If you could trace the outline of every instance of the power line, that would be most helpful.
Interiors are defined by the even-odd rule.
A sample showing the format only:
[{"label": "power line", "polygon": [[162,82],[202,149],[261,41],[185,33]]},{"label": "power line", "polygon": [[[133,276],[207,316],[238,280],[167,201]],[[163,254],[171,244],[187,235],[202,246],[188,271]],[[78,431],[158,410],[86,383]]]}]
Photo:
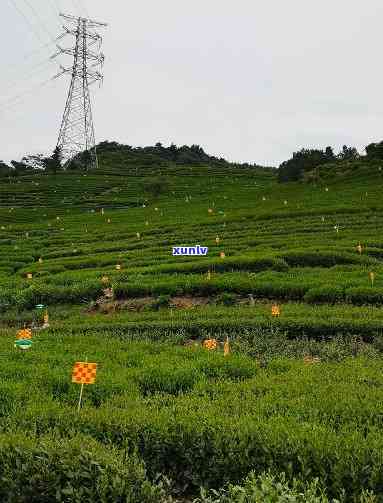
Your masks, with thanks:
[{"label": "power line", "polygon": [[18,84],[24,82],[22,81],[28,80],[32,77],[40,73],[51,65],[51,61],[47,59],[41,61],[32,67],[30,72],[25,74],[23,73],[22,77],[19,77],[7,82],[7,87],[13,87]]},{"label": "power line", "polygon": [[48,29],[45,24],[45,23],[39,15],[33,6],[29,1],[30,0],[24,0],[24,2],[29,8],[32,12],[38,23],[44,30],[48,35],[48,36],[52,41],[54,40],[54,36],[52,34]]},{"label": "power line", "polygon": [[48,3],[55,17],[57,16],[57,23],[59,24],[58,16],[60,12],[60,9],[57,3],[56,3],[52,0],[48,0]]},{"label": "power line", "polygon": [[[7,86],[13,86],[13,85],[23,81],[24,80],[29,80],[29,78],[41,72],[43,67],[44,68],[50,66],[51,62],[49,60],[45,59],[36,64],[31,67],[29,72],[27,73],[23,73],[21,77],[16,77],[13,79],[9,81],[7,81]],[[1,88],[0,86],[0,90],[1,92]]]},{"label": "power line", "polygon": [[87,8],[85,4],[85,1],[81,0],[77,0],[82,9],[82,10],[85,14],[88,18],[89,16],[89,14]]},{"label": "power line", "polygon": [[44,86],[45,86],[49,83],[52,82],[52,78],[50,78],[40,83],[16,95],[2,103],[0,103],[0,112],[2,112],[7,109],[19,103],[24,100],[22,99],[26,96],[33,93],[35,90],[39,89]]},{"label": "power line", "polygon": [[29,19],[25,14],[17,5],[15,1],[16,0],[8,0],[11,2],[15,9],[24,20],[29,27],[30,27],[34,34],[39,40],[40,42],[45,43],[45,39],[44,41],[40,36],[40,33],[36,30],[34,25],[31,23]]},{"label": "power line", "polygon": [[74,9],[80,17],[81,15],[82,17],[82,14],[80,10],[78,5],[75,0],[72,0],[72,2]]},{"label": "power line", "polygon": [[57,11],[57,13],[60,13],[61,12],[61,8],[58,0],[50,0],[53,7],[53,3]]}]

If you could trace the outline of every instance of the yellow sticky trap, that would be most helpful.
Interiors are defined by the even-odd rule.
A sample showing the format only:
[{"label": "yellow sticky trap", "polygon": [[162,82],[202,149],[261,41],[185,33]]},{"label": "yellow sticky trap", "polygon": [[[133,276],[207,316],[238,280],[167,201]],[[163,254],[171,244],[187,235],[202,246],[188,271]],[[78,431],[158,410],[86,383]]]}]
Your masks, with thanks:
[{"label": "yellow sticky trap", "polygon": [[271,308],[271,313],[273,317],[279,317],[281,313],[280,307],[278,305],[274,304]]},{"label": "yellow sticky trap", "polygon": [[305,365],[310,365],[320,363],[321,359],[318,357],[314,357],[306,355],[303,360]]},{"label": "yellow sticky trap", "polygon": [[115,268],[117,269],[115,270],[121,270],[121,265],[120,264],[116,264]]},{"label": "yellow sticky trap", "polygon": [[26,279],[32,279],[33,276],[32,273],[27,273],[26,277],[28,278]]},{"label": "yellow sticky trap", "polygon": [[230,354],[230,350],[229,339],[227,336],[225,343],[224,344],[224,356],[228,356]]},{"label": "yellow sticky trap", "polygon": [[372,286],[374,285],[375,275],[375,273],[373,272],[369,272],[369,276]]}]

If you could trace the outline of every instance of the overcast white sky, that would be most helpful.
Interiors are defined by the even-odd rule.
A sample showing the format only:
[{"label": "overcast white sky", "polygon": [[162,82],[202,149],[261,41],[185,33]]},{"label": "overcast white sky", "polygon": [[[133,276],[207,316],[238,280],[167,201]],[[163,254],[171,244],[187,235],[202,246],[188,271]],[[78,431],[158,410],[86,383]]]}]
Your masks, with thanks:
[{"label": "overcast white sky", "polygon": [[[383,140],[383,69],[381,52],[382,42],[383,2],[379,0],[234,0],[160,0],[0,0],[1,44],[0,113],[0,160],[18,159],[25,153],[50,152],[55,146],[69,83],[68,76],[39,86],[58,71],[58,64],[46,62],[55,49],[51,39],[61,32],[57,10],[76,15],[88,13],[92,18],[110,23],[104,34],[103,50],[106,56],[104,86],[92,88],[96,141],[113,140],[136,146],[156,143],[199,144],[209,153],[235,161],[246,161],[275,166],[303,147],[324,147],[330,144],[337,150],[344,144],[357,146],[360,151],[370,142]],[[41,45],[52,42],[42,50]]]}]

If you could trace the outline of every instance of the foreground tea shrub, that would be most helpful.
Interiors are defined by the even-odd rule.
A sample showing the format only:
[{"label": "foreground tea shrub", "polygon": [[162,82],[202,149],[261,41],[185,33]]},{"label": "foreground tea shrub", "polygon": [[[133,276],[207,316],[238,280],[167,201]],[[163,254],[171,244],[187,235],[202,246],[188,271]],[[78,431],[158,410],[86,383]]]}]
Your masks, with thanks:
[{"label": "foreground tea shrub", "polygon": [[103,447],[91,438],[77,437],[67,440],[44,439],[39,441],[28,439],[21,435],[0,436],[0,501],[4,503],[30,503],[71,502],[114,503],[118,502],[141,503],[157,503],[163,500],[163,490],[153,485],[147,480],[144,467],[137,459],[120,455],[115,449]]},{"label": "foreground tea shrub", "polygon": [[[242,485],[231,485],[226,489],[205,491],[202,488],[200,497],[196,499],[193,503],[264,503],[268,502],[279,503],[285,503],[289,502],[298,503],[339,503],[346,500],[342,494],[336,499],[330,499],[326,496],[317,479],[309,483],[303,484],[295,479],[290,485],[287,481],[284,473],[278,477],[265,473],[259,476],[252,472],[245,480]],[[356,500],[361,503],[373,503],[379,501],[370,491],[363,491],[360,497]]]}]

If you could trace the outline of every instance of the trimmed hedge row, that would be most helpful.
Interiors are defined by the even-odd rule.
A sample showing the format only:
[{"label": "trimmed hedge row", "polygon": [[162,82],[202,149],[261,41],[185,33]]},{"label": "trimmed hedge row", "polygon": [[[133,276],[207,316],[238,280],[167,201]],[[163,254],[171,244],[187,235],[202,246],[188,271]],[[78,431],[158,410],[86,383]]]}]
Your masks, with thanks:
[{"label": "trimmed hedge row", "polygon": [[4,503],[37,503],[66,502],[123,503],[158,503],[163,500],[164,494],[161,488],[155,486],[148,481],[142,463],[133,457],[124,456],[114,448],[103,446],[90,437],[80,436],[69,439],[56,440],[50,436],[39,440],[28,438],[23,434],[0,435],[0,500]]}]

